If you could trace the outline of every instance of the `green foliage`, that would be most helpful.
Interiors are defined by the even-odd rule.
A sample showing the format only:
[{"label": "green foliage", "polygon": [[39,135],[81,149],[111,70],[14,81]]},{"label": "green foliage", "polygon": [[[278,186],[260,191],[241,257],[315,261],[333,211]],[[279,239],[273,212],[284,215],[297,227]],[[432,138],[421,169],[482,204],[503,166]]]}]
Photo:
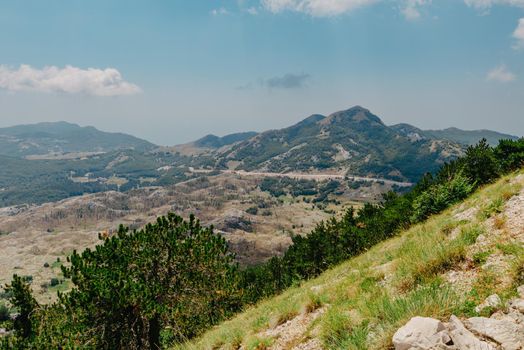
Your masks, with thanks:
[{"label": "green foliage", "polygon": [[464,172],[467,177],[474,180],[479,184],[486,184],[497,178],[500,172],[500,166],[495,156],[494,150],[489,145],[485,139],[482,139],[477,145],[468,147],[464,160]]},{"label": "green foliage", "polygon": [[524,164],[524,138],[515,141],[513,140],[501,140],[498,145],[494,150],[494,154],[496,158],[500,163],[500,167],[503,172],[507,172],[515,170],[521,168]]},{"label": "green foliage", "polygon": [[62,268],[65,276],[71,279],[76,287],[62,300],[68,305],[82,310],[81,315],[85,315],[82,323],[101,330],[99,342],[103,347],[116,348],[133,347],[154,349],[160,346],[160,330],[167,325],[172,326],[173,336],[178,339],[195,336],[202,329],[226,317],[237,304],[236,296],[233,290],[235,267],[232,256],[228,252],[224,238],[214,233],[212,228],[204,228],[191,216],[190,221],[183,221],[181,217],[171,214],[166,217],[160,217],[155,224],[147,225],[143,230],[132,232],[121,226],[116,236],[108,239],[94,250],[86,250],[80,255],[76,252],[70,257],[71,266]]},{"label": "green foliage", "polygon": [[52,287],[57,286],[60,282],[58,278],[51,278],[49,285]]},{"label": "green foliage", "polygon": [[0,304],[0,323],[4,322],[8,320],[9,320],[10,316],[9,308],[4,304],[2,304],[4,303]]},{"label": "green foliage", "polygon": [[455,176],[448,182],[439,183],[431,187],[416,198],[413,203],[413,209],[412,222],[418,222],[433,214],[438,213],[449,206],[465,198],[473,191],[474,187],[464,176],[459,174]]},{"label": "green foliage", "polygon": [[492,253],[491,251],[484,251],[482,252],[478,252],[473,255],[473,262],[476,266],[480,266],[484,264]]},{"label": "green foliage", "polygon": [[38,306],[38,304],[32,295],[30,286],[26,278],[19,276],[15,274],[10,285],[7,285],[5,289],[7,293],[12,293],[10,300],[11,304],[18,310],[18,315],[14,322],[14,329],[17,335],[21,336],[23,338],[29,338],[32,334],[33,329],[32,326],[32,314]]},{"label": "green foliage", "polygon": [[[32,344],[55,344],[61,348],[73,344],[89,344],[89,348],[126,349],[158,349],[161,345],[161,339],[180,340],[195,336],[202,330],[240,309],[239,295],[235,288],[237,267],[223,237],[214,233],[212,228],[203,228],[192,215],[188,222],[172,213],[139,231],[130,232],[128,228],[120,227],[117,235],[107,239],[93,250],[87,248],[81,255],[75,252],[68,259],[69,265],[61,267],[65,277],[70,279],[74,286],[68,294],[59,294],[59,302],[37,312],[32,311],[38,306],[32,297],[27,283],[20,277],[16,276],[8,290],[13,292],[12,302],[20,311],[15,328],[23,337],[32,336]],[[41,325],[35,330],[32,324]]]}]

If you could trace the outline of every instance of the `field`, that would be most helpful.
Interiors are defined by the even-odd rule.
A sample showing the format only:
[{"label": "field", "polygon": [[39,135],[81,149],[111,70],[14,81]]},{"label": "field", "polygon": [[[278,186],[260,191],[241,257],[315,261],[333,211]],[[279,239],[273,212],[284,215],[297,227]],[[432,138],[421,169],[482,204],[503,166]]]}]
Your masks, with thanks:
[{"label": "field", "polygon": [[[241,265],[248,265],[257,263],[284,252],[291,242],[291,236],[304,234],[312,230],[316,224],[349,206],[358,206],[364,202],[378,200],[383,192],[392,188],[391,184],[368,182],[364,184],[345,180],[296,180],[288,178],[277,179],[260,176],[243,176],[235,174],[222,174],[213,176],[204,175],[198,178],[167,187],[145,187],[125,192],[110,191],[74,197],[57,202],[31,206],[25,205],[0,209],[0,285],[9,282],[13,273],[30,277],[39,300],[44,302],[54,300],[56,288],[67,289],[67,283],[61,276],[60,265],[73,250],[80,250],[98,244],[98,233],[111,235],[121,223],[132,228],[138,228],[169,212],[175,212],[185,217],[193,213],[207,225],[212,225],[225,236]],[[58,278],[58,286],[50,286],[55,283]]]}]

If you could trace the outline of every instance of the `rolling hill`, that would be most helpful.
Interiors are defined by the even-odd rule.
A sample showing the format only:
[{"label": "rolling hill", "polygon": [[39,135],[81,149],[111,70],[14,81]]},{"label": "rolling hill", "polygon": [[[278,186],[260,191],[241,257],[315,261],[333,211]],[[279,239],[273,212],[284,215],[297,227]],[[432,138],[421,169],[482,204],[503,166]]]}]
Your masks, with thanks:
[{"label": "rolling hill", "polygon": [[226,135],[222,137],[217,136],[212,134],[204,136],[204,137],[194,142],[195,147],[199,147],[218,148],[235,143],[235,142],[244,141],[258,134],[255,132],[240,132],[242,133],[237,133]]},{"label": "rolling hill", "polygon": [[417,139],[442,139],[466,145],[473,145],[483,138],[487,140],[490,145],[496,146],[500,140],[504,139],[517,140],[517,136],[497,132],[489,130],[464,130],[452,127],[441,130],[423,130],[408,124],[403,123],[390,126],[395,130],[409,137]]},{"label": "rolling hill", "polygon": [[119,133],[114,133],[104,132],[90,126],[82,127],[78,125],[65,122],[48,122],[28,125],[21,125],[4,128],[0,128],[0,155],[4,155],[16,157],[41,156],[56,154],[63,154],[77,152],[82,153],[105,152],[126,149],[133,149],[139,151],[147,151],[156,148],[154,144],[130,135]]}]

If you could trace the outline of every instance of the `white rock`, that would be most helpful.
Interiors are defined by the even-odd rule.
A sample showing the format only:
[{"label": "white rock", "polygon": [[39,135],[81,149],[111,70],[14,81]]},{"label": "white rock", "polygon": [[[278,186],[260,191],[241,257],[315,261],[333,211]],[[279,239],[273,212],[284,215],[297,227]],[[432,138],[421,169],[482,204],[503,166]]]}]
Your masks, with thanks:
[{"label": "white rock", "polygon": [[456,316],[452,315],[450,319],[449,326],[449,334],[453,342],[457,349],[466,350],[496,350],[493,346],[487,343],[476,338],[473,333],[466,329],[460,320]]},{"label": "white rock", "polygon": [[413,317],[409,322],[398,330],[393,337],[393,343],[395,347],[395,350],[404,350],[417,349],[421,350],[426,349],[445,349],[442,345],[449,337],[446,329],[443,323],[436,319],[423,317]]},{"label": "white rock", "polygon": [[501,300],[499,296],[496,294],[495,294],[488,296],[484,301],[484,302],[477,306],[475,309],[476,312],[481,312],[484,308],[491,307],[496,307],[500,305],[501,304]]},{"label": "white rock", "polygon": [[472,332],[488,338],[492,339],[501,345],[503,350],[520,350],[524,345],[524,326],[516,324],[508,320],[500,320],[482,317],[473,317],[464,322],[465,326]]},{"label": "white rock", "polygon": [[524,299],[524,285],[520,286],[517,289],[518,295],[519,293],[520,298]]},{"label": "white rock", "polygon": [[511,301],[510,306],[511,307],[517,310],[521,313],[524,314],[524,299],[517,299]]}]

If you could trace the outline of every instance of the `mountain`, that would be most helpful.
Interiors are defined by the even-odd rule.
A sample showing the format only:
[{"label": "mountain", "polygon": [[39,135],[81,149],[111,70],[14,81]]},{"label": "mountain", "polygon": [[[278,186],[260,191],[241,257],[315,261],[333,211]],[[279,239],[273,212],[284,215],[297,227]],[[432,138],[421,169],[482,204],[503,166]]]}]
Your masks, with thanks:
[{"label": "mountain", "polygon": [[[524,198],[524,175],[522,171],[500,179],[497,183],[482,188],[470,198],[431,218],[422,225],[417,225],[324,272],[318,277],[299,283],[277,296],[268,298],[209,330],[198,338],[173,348],[178,350],[243,348],[248,349],[455,349],[518,349],[522,344],[522,329],[524,286],[523,267],[524,222],[521,215]],[[428,326],[417,333],[415,326],[409,333],[404,327],[404,338],[400,337],[400,328],[408,322],[412,327],[417,320]],[[399,339],[405,339],[406,343],[398,345]],[[431,317],[436,319],[417,318],[413,316]]]},{"label": "mountain", "polygon": [[474,145],[483,138],[485,138],[491,146],[496,146],[501,139],[507,139],[516,140],[520,137],[489,130],[464,130],[452,127],[441,130],[422,130],[409,124],[402,123],[400,124],[392,125],[391,128],[404,135],[412,139],[437,139],[446,140],[466,145]]},{"label": "mountain", "polygon": [[236,142],[243,141],[256,135],[257,135],[257,132],[243,132],[239,133],[235,133],[231,134],[221,137],[211,134],[207,135],[200,139],[194,142],[194,145],[198,147],[209,148],[218,148],[235,143]]},{"label": "mountain", "polygon": [[313,115],[288,128],[263,132],[243,141],[236,143],[224,150],[219,150],[213,155],[219,167],[231,167],[233,163],[237,170],[277,172],[308,172],[331,171],[359,175],[377,176],[399,180],[416,180],[426,171],[433,171],[444,162],[462,154],[464,147],[456,142],[439,139],[409,136],[395,128],[387,127],[379,117],[362,107],[358,106],[346,110],[337,112],[327,116]]},{"label": "mountain", "polygon": [[78,125],[65,122],[48,122],[28,125],[21,125],[4,128],[0,128],[0,155],[4,155],[17,157],[40,156],[55,154],[104,152],[127,149],[133,149],[139,151],[146,151],[154,149],[156,146],[150,142],[122,133],[114,133],[104,132],[90,126],[82,127]]},{"label": "mountain", "polygon": [[476,143],[483,138],[487,140],[490,145],[494,146],[498,144],[499,140],[506,139],[517,140],[519,137],[488,130],[463,130],[453,127],[442,130],[425,130],[424,133],[434,138],[447,139],[455,142],[462,143],[468,145],[472,145]]}]

